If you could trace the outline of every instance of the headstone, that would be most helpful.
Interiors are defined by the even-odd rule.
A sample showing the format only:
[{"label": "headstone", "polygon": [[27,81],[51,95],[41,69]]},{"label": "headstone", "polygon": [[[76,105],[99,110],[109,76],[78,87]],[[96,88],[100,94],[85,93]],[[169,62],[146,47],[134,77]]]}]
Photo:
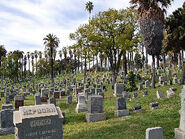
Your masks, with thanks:
[{"label": "headstone", "polygon": [[68,97],[67,101],[68,99],[67,103],[69,104],[72,104],[72,96],[68,96]]},{"label": "headstone", "polygon": [[123,92],[125,88],[123,83],[115,83],[114,88],[114,96],[119,97],[117,96],[122,96],[122,92]]},{"label": "headstone", "polygon": [[56,107],[56,99],[54,98],[50,98],[49,101],[50,104],[54,104]]},{"label": "headstone", "polygon": [[40,95],[41,94],[37,93],[35,95],[35,104],[37,105],[41,105],[41,102]]},{"label": "headstone", "polygon": [[160,127],[156,127],[154,128],[150,128],[146,129],[146,139],[163,139],[163,129]]},{"label": "headstone", "polygon": [[173,83],[176,84],[178,83],[178,80],[176,75],[173,79]]},{"label": "headstone", "polygon": [[152,102],[154,103],[150,103],[151,108],[152,110],[160,108],[159,107],[159,103],[157,102]]},{"label": "headstone", "polygon": [[146,80],[148,81],[145,81],[145,86],[146,88],[150,88],[150,81]]},{"label": "headstone", "polygon": [[137,113],[142,112],[143,111],[141,105],[137,105],[133,107],[133,111]]},{"label": "headstone", "polygon": [[0,135],[2,135],[13,134],[14,132],[13,117],[13,110],[14,112],[12,104],[3,104],[2,107],[2,109],[0,113]]},{"label": "headstone", "polygon": [[59,91],[55,91],[54,94],[54,98],[56,99],[60,99],[60,92]]},{"label": "headstone", "polygon": [[180,124],[179,128],[175,128],[175,139],[185,139],[185,121],[184,123],[185,119],[185,87],[184,85],[180,95],[181,99],[181,108],[179,112],[180,114]]},{"label": "headstone", "polygon": [[22,96],[19,95],[15,96],[15,109],[19,109],[20,106],[24,106],[24,100],[23,96]]},{"label": "headstone", "polygon": [[175,92],[170,88],[171,89],[167,90],[167,98],[169,98],[175,96]]},{"label": "headstone", "polygon": [[85,96],[81,94],[79,94],[78,97],[78,102],[75,110],[76,110],[77,113],[79,113],[87,111],[87,109],[85,101]]},{"label": "headstone", "polygon": [[143,97],[148,96],[148,91],[144,91],[143,93]]},{"label": "headstone", "polygon": [[140,83],[139,86],[138,90],[142,90],[143,88],[143,83]]},{"label": "headstone", "polygon": [[54,104],[43,104],[45,105],[26,106],[20,107],[19,110],[14,112],[14,124],[16,129],[15,130],[15,139],[63,139],[63,128],[62,130],[63,117],[59,107],[55,107]]},{"label": "headstone", "polygon": [[92,95],[94,96],[90,96],[88,100],[88,113],[86,115],[86,121],[89,122],[95,122],[99,121],[106,120],[106,116],[104,112],[103,111],[103,97],[98,95]]},{"label": "headstone", "polygon": [[117,110],[115,112],[115,116],[121,117],[124,116],[128,116],[129,115],[129,111],[126,106],[126,98],[122,98],[124,97],[120,98],[117,98],[116,102]]},{"label": "headstone", "polygon": [[162,91],[159,90],[155,93],[157,94],[157,98],[160,99],[164,97],[164,93],[163,95]]},{"label": "headstone", "polygon": [[133,99],[139,98],[138,97],[138,95],[136,91],[133,95]]}]

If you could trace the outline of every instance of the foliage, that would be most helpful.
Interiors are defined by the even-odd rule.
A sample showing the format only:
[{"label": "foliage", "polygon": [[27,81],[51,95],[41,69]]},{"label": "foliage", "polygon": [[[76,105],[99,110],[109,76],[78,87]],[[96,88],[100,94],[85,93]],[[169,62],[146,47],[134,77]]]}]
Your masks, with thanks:
[{"label": "foliage", "polygon": [[138,70],[139,69],[142,68],[142,63],[143,65],[142,61],[143,61],[140,54],[137,52],[136,53],[134,58],[135,66]]},{"label": "foliage", "polygon": [[126,90],[131,92],[137,90],[136,84],[135,80],[136,82],[136,76],[133,71],[130,71],[127,76],[127,78],[128,82],[126,86]]}]

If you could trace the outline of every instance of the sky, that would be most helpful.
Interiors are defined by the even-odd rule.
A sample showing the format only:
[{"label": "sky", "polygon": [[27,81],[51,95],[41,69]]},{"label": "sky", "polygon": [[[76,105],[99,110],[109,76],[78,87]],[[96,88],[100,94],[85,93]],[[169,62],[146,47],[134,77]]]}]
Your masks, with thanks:
[{"label": "sky", "polygon": [[[4,45],[7,51],[20,50],[25,52],[32,52],[36,50],[40,51],[44,51],[43,39],[47,34],[52,33],[56,35],[60,40],[60,44],[58,50],[61,50],[62,48],[73,44],[74,42],[69,39],[69,34],[75,32],[80,25],[88,22],[88,18],[89,14],[85,9],[85,5],[88,0],[1,0],[0,5],[0,44]],[[93,15],[97,14],[99,11],[103,11],[112,8],[119,9],[123,9],[130,6],[129,0],[90,0],[94,3],[94,8],[92,14]],[[167,11],[167,15],[171,14],[174,10],[182,6],[184,0],[174,0],[174,1]]]}]

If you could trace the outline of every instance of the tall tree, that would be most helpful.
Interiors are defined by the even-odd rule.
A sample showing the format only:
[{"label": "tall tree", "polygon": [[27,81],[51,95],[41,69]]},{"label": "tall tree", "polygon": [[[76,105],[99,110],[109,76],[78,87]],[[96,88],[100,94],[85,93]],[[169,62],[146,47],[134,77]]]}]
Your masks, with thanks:
[{"label": "tall tree", "polygon": [[140,28],[141,34],[143,38],[144,45],[146,48],[147,53],[152,56],[153,64],[152,62],[153,73],[152,82],[152,86],[155,87],[155,56],[156,56],[160,55],[162,47],[163,34],[164,18],[164,14],[166,9],[168,5],[170,5],[172,0],[132,0],[130,1],[135,7],[138,6],[138,17]]},{"label": "tall tree", "polygon": [[50,70],[51,74],[51,78],[53,84],[54,82],[54,73],[53,69],[54,63],[54,50],[56,50],[56,49],[59,45],[60,42],[57,36],[52,34],[47,34],[49,35],[45,35],[47,36],[43,39],[46,50],[48,50],[50,59],[51,72]]},{"label": "tall tree", "polygon": [[[1,66],[2,61],[1,63],[2,60],[2,57],[5,57],[7,52],[4,46],[5,45],[0,45],[0,68]],[[1,77],[1,73],[0,71],[0,75]]]},{"label": "tall tree", "polygon": [[30,52],[27,52],[28,65],[29,73],[28,71],[29,74],[28,75],[30,79]]},{"label": "tall tree", "polygon": [[89,21],[91,18],[91,13],[93,9],[94,6],[92,2],[90,1],[89,0],[86,4],[85,8],[89,13]]}]

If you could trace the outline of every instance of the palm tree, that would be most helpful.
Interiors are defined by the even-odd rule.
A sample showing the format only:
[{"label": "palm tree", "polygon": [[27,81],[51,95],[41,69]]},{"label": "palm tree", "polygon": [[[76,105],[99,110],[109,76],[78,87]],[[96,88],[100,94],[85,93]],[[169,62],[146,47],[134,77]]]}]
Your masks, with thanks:
[{"label": "palm tree", "polygon": [[28,63],[29,73],[29,78],[30,76],[30,52],[27,52]]},{"label": "palm tree", "polygon": [[37,72],[37,64],[38,52],[36,49],[34,52],[34,54],[36,62],[36,66],[35,64],[36,70],[36,74]]},{"label": "palm tree", "polygon": [[31,55],[32,63],[32,78],[34,75],[34,53],[32,51]]},{"label": "palm tree", "polygon": [[91,13],[92,11],[94,6],[92,2],[90,1],[89,0],[86,4],[85,10],[86,9],[89,13],[89,19],[90,21]]},{"label": "palm tree", "polygon": [[27,74],[26,67],[27,61],[27,57],[28,56],[24,55],[24,77],[26,80],[26,72]]},{"label": "palm tree", "polygon": [[67,60],[66,62],[67,58],[67,48],[65,46],[62,50],[64,55],[65,63],[66,66],[67,64]]},{"label": "palm tree", "polygon": [[42,59],[42,53],[43,52],[39,51],[39,59]]},{"label": "palm tree", "polygon": [[54,57],[54,50],[56,50],[56,49],[59,45],[60,42],[57,36],[52,34],[50,34],[46,35],[46,37],[42,40],[44,40],[44,44],[46,48],[47,51],[48,49],[50,59],[51,73],[51,78],[53,84],[54,82],[54,59],[53,61]]},{"label": "palm tree", "polygon": [[[0,66],[1,68],[1,63],[2,57],[5,57],[7,52],[4,46],[2,45],[0,45]],[[1,73],[0,71],[0,75],[1,77]]]},{"label": "palm tree", "polygon": [[61,64],[62,60],[62,50],[59,50],[58,54],[59,52],[59,56],[61,61],[60,63],[61,63],[60,73],[62,73],[62,62]]},{"label": "palm tree", "polygon": [[164,18],[164,14],[168,5],[170,5],[172,0],[133,0],[129,1],[136,7],[138,6],[138,17],[140,28],[141,34],[143,38],[143,42],[147,52],[150,55],[152,55],[153,65],[152,63],[153,72],[152,83],[152,87],[155,87],[155,56],[160,55],[162,47],[163,34]]}]

